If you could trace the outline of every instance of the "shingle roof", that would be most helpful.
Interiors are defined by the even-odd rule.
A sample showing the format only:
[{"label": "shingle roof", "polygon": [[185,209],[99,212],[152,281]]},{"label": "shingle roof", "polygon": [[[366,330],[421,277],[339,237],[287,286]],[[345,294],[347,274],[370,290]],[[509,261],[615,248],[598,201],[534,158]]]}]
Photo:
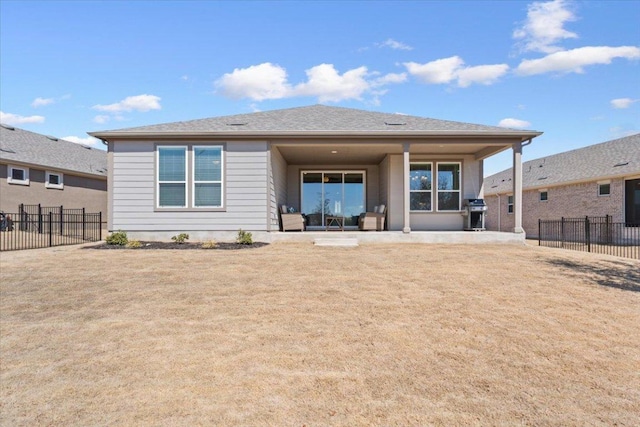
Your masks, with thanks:
[{"label": "shingle roof", "polygon": [[[630,136],[550,156],[537,159],[523,163],[523,189],[534,188],[541,188],[566,183],[595,180],[640,174],[640,133]],[[511,192],[513,187],[512,180],[512,170],[511,168],[485,178],[485,194],[489,195],[499,193]]]},{"label": "shingle roof", "polygon": [[519,131],[498,127],[396,114],[320,105],[310,106],[210,118],[137,127],[100,132],[93,132],[89,134],[100,137],[107,134],[126,133],[142,134],[147,133],[180,133],[184,134],[195,133],[253,133],[264,132],[265,134],[282,132],[287,133],[342,132],[346,133],[369,132],[391,133],[414,132],[473,132],[489,134],[511,134],[515,132],[528,133],[532,131]]},{"label": "shingle roof", "polygon": [[80,145],[66,140],[54,138],[13,127],[2,125],[0,129],[0,160],[7,163],[18,162],[60,170],[70,171],[106,177],[107,173],[107,155],[105,151]]}]

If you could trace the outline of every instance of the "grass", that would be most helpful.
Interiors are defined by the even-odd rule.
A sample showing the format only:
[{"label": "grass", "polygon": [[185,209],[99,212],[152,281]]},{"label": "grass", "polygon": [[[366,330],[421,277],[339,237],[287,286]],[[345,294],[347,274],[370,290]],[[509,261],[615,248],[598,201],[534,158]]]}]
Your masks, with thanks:
[{"label": "grass", "polygon": [[230,251],[102,251],[63,247],[1,254],[0,321],[0,424],[5,425],[275,425],[279,426],[438,425],[637,425],[640,404],[640,263],[632,260],[528,246],[373,245],[350,248],[315,247],[309,244],[275,244],[257,249]]}]

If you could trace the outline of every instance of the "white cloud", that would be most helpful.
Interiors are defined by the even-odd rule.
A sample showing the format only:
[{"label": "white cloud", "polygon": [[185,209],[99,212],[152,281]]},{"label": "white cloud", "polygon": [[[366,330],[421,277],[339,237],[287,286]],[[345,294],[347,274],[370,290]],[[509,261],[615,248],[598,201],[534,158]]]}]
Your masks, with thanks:
[{"label": "white cloud", "polygon": [[575,15],[569,8],[569,3],[564,0],[555,0],[547,2],[534,2],[528,6],[527,18],[523,26],[515,30],[513,34],[513,38],[522,40],[524,51],[534,51],[546,53],[552,53],[563,49],[555,45],[558,41],[571,38],[578,38],[577,34],[569,31],[563,28],[565,23],[577,20]]},{"label": "white cloud", "polygon": [[377,46],[381,48],[386,47],[396,50],[413,50],[413,47],[403,43],[390,38],[385,41],[386,42],[378,43]]},{"label": "white cloud", "polygon": [[45,98],[37,97],[31,104],[31,106],[35,108],[48,105],[53,103],[56,101],[52,98]]},{"label": "white cloud", "polygon": [[523,75],[532,75],[550,72],[567,73],[584,73],[583,67],[596,64],[609,64],[613,59],[617,58],[636,59],[640,58],[640,48],[633,46],[610,47],[606,46],[590,46],[564,51],[556,52],[539,59],[527,60],[523,60],[517,68],[516,73]]},{"label": "white cloud", "polygon": [[405,63],[403,64],[407,69],[410,74],[415,76],[424,82],[430,84],[441,84],[451,82],[456,76],[456,71],[465,63],[459,56],[454,56],[452,57],[440,59],[423,64],[412,62]]},{"label": "white cloud", "polygon": [[85,138],[74,136],[67,136],[60,139],[87,146],[99,148],[103,148],[102,142],[98,139],[90,136]]},{"label": "white cloud", "polygon": [[499,128],[500,127],[516,129],[526,129],[530,127],[531,123],[527,121],[517,119],[513,118],[505,118],[498,123]]},{"label": "white cloud", "polygon": [[103,124],[107,122],[111,119],[111,117],[107,115],[98,115],[94,117],[93,121],[96,123]]},{"label": "white cloud", "polygon": [[407,69],[410,74],[415,76],[420,80],[429,84],[443,84],[457,81],[458,86],[463,87],[467,87],[474,83],[489,85],[494,83],[502,76],[508,72],[509,68],[508,64],[479,65],[481,66],[464,67],[464,61],[458,56],[440,59],[423,64],[412,62],[408,62],[403,64]]},{"label": "white cloud", "polygon": [[337,102],[348,99],[361,99],[362,95],[370,89],[370,84],[366,79],[368,72],[367,67],[363,66],[352,70],[347,71],[341,75],[337,71],[332,64],[321,64],[308,69],[306,72],[308,80],[304,83],[299,84],[295,86],[295,94],[301,96],[317,96],[320,102]]},{"label": "white cloud", "polygon": [[290,94],[291,88],[288,83],[286,70],[282,67],[269,63],[265,63],[242,69],[236,68],[233,72],[225,74],[214,83],[218,92],[227,97],[235,99],[248,98],[259,101],[284,98]]},{"label": "white cloud", "polygon": [[30,116],[23,116],[11,113],[7,113],[0,111],[0,122],[4,124],[11,125],[15,125],[31,123],[42,123],[45,121],[45,117],[36,115]]},{"label": "white cloud", "polygon": [[640,101],[639,99],[623,98],[617,98],[619,99],[614,99],[610,101],[612,107],[616,109],[624,109],[628,108],[634,103]]},{"label": "white cloud", "polygon": [[392,73],[381,76],[376,72],[370,72],[364,66],[349,70],[341,74],[336,70],[333,64],[322,64],[306,69],[307,81],[293,85],[288,80],[286,71],[283,67],[269,63],[264,63],[241,69],[236,69],[232,72],[225,74],[215,82],[216,92],[231,98],[247,98],[257,101],[302,96],[311,96],[318,97],[319,102],[337,102],[349,99],[360,99],[367,94],[378,96],[385,93],[377,88],[394,83],[400,83],[406,80],[406,73]]},{"label": "white cloud", "polygon": [[462,69],[457,72],[458,84],[461,87],[467,87],[474,83],[486,85],[490,85],[494,83],[509,70],[509,66],[506,64],[496,64],[494,65],[485,65],[469,67]]},{"label": "white cloud", "polygon": [[146,112],[152,110],[160,110],[161,108],[160,102],[161,98],[157,96],[145,94],[134,96],[128,97],[121,101],[113,104],[105,105],[95,105],[91,108],[98,110],[112,113],[129,112],[133,111]]}]

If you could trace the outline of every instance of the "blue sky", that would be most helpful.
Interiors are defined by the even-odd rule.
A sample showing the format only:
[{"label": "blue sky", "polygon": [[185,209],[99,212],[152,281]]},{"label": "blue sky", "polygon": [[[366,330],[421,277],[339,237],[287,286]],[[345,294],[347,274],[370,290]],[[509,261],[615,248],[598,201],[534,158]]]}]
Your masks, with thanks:
[{"label": "blue sky", "polygon": [[[97,144],[85,132],[316,104],[323,104],[541,131],[545,133],[525,149],[525,161],[640,132],[640,1],[498,1],[326,2],[86,1],[0,1],[0,106],[2,122],[35,132],[61,137],[85,144]],[[487,176],[511,166],[510,153],[503,153],[484,162]]]}]

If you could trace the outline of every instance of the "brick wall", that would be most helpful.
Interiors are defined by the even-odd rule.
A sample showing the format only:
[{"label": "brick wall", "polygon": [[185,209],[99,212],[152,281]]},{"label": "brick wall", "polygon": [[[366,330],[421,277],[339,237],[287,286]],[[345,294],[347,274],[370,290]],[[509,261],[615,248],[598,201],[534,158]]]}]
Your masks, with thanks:
[{"label": "brick wall", "polygon": [[[624,222],[624,179],[615,179],[610,181],[610,196],[598,196],[598,185],[596,181],[547,188],[548,201],[539,201],[540,190],[523,190],[523,224],[527,237],[538,237],[538,219],[559,219],[563,217],[605,216],[610,214],[613,222]],[[488,207],[485,226],[489,230],[511,232],[514,226],[514,215],[507,212],[507,194],[501,194],[498,207],[498,195],[489,195],[484,198]]]}]

